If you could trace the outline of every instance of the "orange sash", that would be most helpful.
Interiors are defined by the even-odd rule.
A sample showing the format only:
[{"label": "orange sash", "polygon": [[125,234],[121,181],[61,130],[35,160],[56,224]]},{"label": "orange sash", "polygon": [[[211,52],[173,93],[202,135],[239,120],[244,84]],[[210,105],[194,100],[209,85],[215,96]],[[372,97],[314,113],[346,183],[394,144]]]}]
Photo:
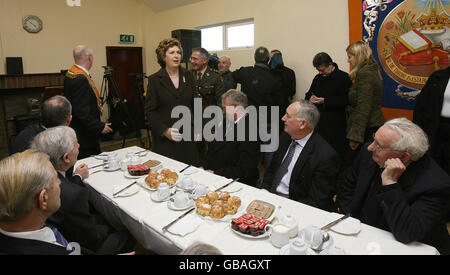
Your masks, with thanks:
[{"label": "orange sash", "polygon": [[72,76],[81,75],[85,76],[89,83],[95,95],[97,100],[97,104],[100,112],[102,115],[102,109],[99,92],[98,91],[94,83],[89,75],[83,70],[75,65],[74,65],[68,70],[67,75],[68,77]]}]

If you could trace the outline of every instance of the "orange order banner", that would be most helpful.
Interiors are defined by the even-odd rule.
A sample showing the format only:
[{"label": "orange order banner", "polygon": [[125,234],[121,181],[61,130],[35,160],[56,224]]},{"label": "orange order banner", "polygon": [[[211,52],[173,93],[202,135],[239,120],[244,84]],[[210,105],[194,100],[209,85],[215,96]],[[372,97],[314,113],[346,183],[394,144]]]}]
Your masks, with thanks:
[{"label": "orange order banner", "polygon": [[[363,0],[348,0],[349,18],[349,39],[350,43],[363,39]],[[413,111],[411,110],[404,109],[382,108],[383,114],[386,120],[388,120],[399,117],[405,117],[412,120],[413,116]]]}]

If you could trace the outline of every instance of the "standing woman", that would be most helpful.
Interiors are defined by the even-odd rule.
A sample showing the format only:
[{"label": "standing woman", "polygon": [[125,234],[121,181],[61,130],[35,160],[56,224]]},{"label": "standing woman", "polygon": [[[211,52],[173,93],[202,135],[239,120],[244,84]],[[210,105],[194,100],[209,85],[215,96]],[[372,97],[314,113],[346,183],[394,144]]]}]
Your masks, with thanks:
[{"label": "standing woman", "polygon": [[363,143],[372,141],[374,134],[377,130],[385,121],[381,110],[382,92],[382,80],[378,65],[372,55],[372,51],[369,45],[363,41],[358,41],[349,45],[346,50],[348,57],[348,61],[351,65],[352,69],[349,75],[353,83],[349,91],[349,106],[347,106],[347,113],[348,117],[347,124],[347,138],[349,141],[350,153],[347,161],[352,161]]},{"label": "standing woman", "polygon": [[193,141],[183,141],[181,135],[182,129],[171,128],[178,119],[171,118],[171,113],[174,108],[178,106],[187,106],[193,114],[193,101],[195,90],[195,83],[192,75],[180,66],[182,58],[182,50],[180,42],[175,39],[165,39],[159,43],[156,51],[157,59],[161,69],[149,77],[145,108],[147,117],[149,121],[152,134],[153,147],[151,151],[188,164],[199,165],[199,158],[197,150]]}]

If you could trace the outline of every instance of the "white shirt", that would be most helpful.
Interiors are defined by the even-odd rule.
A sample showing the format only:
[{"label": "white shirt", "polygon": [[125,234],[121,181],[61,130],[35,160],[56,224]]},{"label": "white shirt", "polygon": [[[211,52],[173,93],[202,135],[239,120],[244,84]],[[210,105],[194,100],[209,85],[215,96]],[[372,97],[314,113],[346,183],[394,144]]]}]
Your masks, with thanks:
[{"label": "white shirt", "polygon": [[[301,153],[304,147],[312,135],[313,133],[312,131],[311,133],[304,137],[304,138],[297,140],[293,141],[300,145],[295,147],[294,155],[293,155],[291,163],[289,164],[287,173],[285,174],[281,180],[281,181],[276,190],[277,192],[285,195],[289,195],[289,185],[291,177],[292,172],[295,165],[299,156]],[[287,150],[285,155],[283,159],[287,157],[286,156],[289,150]]]},{"label": "white shirt", "polygon": [[55,244],[61,246],[56,240],[56,238],[52,230],[48,227],[44,227],[41,229],[33,231],[21,232],[9,232],[5,231],[0,228],[0,233],[7,236],[15,238],[34,240],[43,241],[48,243]]},{"label": "white shirt", "polygon": [[446,88],[444,95],[443,102],[443,104],[441,112],[441,116],[443,117],[450,118],[450,81],[449,81]]},{"label": "white shirt", "polygon": [[79,68],[80,69],[81,69],[89,75],[90,75],[89,71],[87,69],[80,65],[76,64],[74,65]]}]

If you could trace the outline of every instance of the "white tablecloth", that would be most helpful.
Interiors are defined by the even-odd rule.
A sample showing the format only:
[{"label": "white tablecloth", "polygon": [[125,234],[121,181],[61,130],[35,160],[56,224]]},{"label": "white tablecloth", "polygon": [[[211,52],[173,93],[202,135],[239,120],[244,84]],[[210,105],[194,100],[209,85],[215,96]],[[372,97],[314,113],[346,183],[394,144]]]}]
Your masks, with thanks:
[{"label": "white tablecloth", "polygon": [[[131,183],[135,180],[124,177],[124,173],[120,170],[113,172],[101,172],[95,173],[85,180],[89,187],[101,197],[97,206],[104,215],[112,222],[119,220],[144,247],[160,254],[177,254],[195,241],[200,241],[214,245],[225,254],[232,255],[264,255],[279,254],[280,250],[272,245],[269,238],[261,239],[254,239],[244,238],[232,232],[229,222],[221,222],[206,220],[193,232],[183,237],[169,233],[163,233],[162,228],[185,212],[183,211],[172,211],[167,206],[167,202],[157,203],[150,199],[151,192],[141,187],[139,192],[133,196],[116,198],[112,196],[114,185]],[[361,224],[361,232],[355,236],[348,236],[329,231],[336,246],[343,248],[348,254],[437,254],[437,250],[433,247],[417,242],[406,245],[396,241],[391,233],[386,231],[363,224]],[[266,201],[278,206],[294,216],[299,223],[299,230],[310,225],[321,226],[329,213],[320,209],[308,206],[235,181],[234,186],[243,187],[239,192],[231,194],[240,196],[244,209],[252,201],[256,199]],[[199,169],[197,173],[190,175],[193,180],[208,186],[213,190],[219,182],[225,184],[231,180]],[[177,172],[186,167],[186,164],[149,152],[146,156],[141,158],[143,162],[152,159],[161,161],[163,166]],[[116,151],[119,159],[125,158],[126,153],[142,151],[142,148],[133,146]],[[100,164],[101,160],[91,157],[77,162],[76,166],[84,162],[90,166]],[[193,211],[190,215],[196,215]]]}]

